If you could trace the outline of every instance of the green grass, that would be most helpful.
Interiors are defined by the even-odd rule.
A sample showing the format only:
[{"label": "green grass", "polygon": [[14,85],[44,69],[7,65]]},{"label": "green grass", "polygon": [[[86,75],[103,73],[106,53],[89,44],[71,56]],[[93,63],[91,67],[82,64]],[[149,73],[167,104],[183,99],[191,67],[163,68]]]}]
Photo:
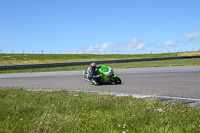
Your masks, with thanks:
[{"label": "green grass", "polygon": [[[130,55],[120,55],[115,54],[115,55],[110,54],[106,55],[83,54],[0,54],[0,61],[1,59],[0,65],[10,65],[31,64],[51,63],[68,62],[88,61],[109,60],[122,59],[151,58],[162,57],[183,56],[195,56],[200,55],[200,51],[195,51],[193,52],[186,52],[172,53],[154,54],[150,54]],[[132,68],[153,67],[157,67],[178,66],[199,65],[200,65],[200,59],[196,58],[197,59],[188,59],[176,60],[156,61],[136,62],[129,63],[125,63],[105,64],[115,69]],[[64,71],[81,70],[86,69],[90,64],[86,66],[62,67],[52,68],[44,68],[32,69],[14,70],[0,71],[0,74],[7,73],[18,73],[39,72],[43,72],[60,71]]]},{"label": "green grass", "polygon": [[[200,65],[200,58],[195,58],[191,59],[187,59],[175,60],[155,61],[151,61],[139,62],[121,63],[105,64],[103,64],[112,67],[114,69],[134,68],[154,67],[161,67],[178,66],[187,66]],[[90,64],[83,66],[78,66],[64,67],[46,68],[30,69],[14,70],[0,71],[0,74],[9,73],[22,73],[39,72],[45,72],[62,71],[70,71],[79,70],[83,70],[87,69]],[[103,65],[101,64],[96,64],[99,65]]]},{"label": "green grass", "polygon": [[125,59],[147,58],[165,57],[180,56],[196,56],[200,55],[200,51],[194,51],[190,52],[185,52],[171,53],[153,54],[141,54],[133,55],[123,54],[125,55],[119,54],[109,54],[105,55],[89,54],[0,54],[0,61],[1,59],[0,65],[11,65],[30,64],[37,64],[50,63],[69,62],[88,61],[106,60]]},{"label": "green grass", "polygon": [[29,64],[37,64],[50,63],[69,62],[88,61],[107,60],[124,59],[143,58],[163,57],[177,56],[179,54],[177,53],[168,53],[164,54],[150,54],[132,55],[111,55],[112,54],[105,55],[87,54],[0,54],[0,61],[1,59],[0,65],[12,65]]},{"label": "green grass", "polygon": [[92,132],[99,133],[112,132],[110,133],[137,132],[150,133],[155,132],[162,133],[167,132],[176,133],[191,132],[195,133],[200,132],[200,109],[198,108],[189,106],[184,104],[164,101],[149,99],[137,99],[130,97],[117,97],[113,95],[99,95],[95,94],[61,91],[47,92],[49,91],[31,91],[11,89],[0,89],[0,132],[8,133],[11,132],[72,132],[77,133]]}]

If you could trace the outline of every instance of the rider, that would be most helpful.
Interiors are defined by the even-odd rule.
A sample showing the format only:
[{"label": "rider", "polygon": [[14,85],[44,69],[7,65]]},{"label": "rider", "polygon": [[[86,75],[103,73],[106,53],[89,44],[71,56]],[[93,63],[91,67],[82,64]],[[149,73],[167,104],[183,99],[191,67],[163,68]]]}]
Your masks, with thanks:
[{"label": "rider", "polygon": [[90,67],[88,69],[88,79],[96,85],[100,83],[98,82],[100,79],[102,75],[103,74],[99,74],[98,72],[98,69],[102,67],[100,65],[98,68],[98,65],[97,67],[95,63],[92,63]]}]

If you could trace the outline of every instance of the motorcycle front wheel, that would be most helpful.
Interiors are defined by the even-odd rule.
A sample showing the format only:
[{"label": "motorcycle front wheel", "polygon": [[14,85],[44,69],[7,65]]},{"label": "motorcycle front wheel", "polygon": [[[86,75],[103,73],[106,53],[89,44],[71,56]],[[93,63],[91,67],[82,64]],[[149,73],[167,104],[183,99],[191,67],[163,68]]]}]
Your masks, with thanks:
[{"label": "motorcycle front wheel", "polygon": [[115,77],[114,79],[114,83],[117,84],[121,84],[121,79],[119,77]]}]

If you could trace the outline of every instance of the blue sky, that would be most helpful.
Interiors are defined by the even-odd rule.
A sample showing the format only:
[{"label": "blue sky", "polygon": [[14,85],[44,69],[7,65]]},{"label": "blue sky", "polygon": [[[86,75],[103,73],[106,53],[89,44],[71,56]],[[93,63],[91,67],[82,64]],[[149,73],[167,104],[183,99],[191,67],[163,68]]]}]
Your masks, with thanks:
[{"label": "blue sky", "polygon": [[152,53],[156,53],[200,50],[200,0],[0,0],[0,50],[4,53],[41,53],[42,49],[47,54],[53,53],[56,54],[76,53],[111,54],[129,54]]}]

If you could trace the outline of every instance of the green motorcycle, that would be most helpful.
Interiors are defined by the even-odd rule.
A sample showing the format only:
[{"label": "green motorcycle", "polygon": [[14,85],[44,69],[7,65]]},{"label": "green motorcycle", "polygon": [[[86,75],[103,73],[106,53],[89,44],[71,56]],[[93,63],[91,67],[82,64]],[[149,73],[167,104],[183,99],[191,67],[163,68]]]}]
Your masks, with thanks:
[{"label": "green motorcycle", "polygon": [[[121,84],[121,80],[118,76],[114,74],[114,72],[112,68],[104,65],[103,65],[99,68],[97,68],[96,75],[101,75],[99,74],[103,75],[99,78],[101,79],[98,79],[98,82],[102,84],[103,83],[110,83]],[[83,70],[83,74],[86,81],[91,82],[95,85],[97,85],[96,81],[93,81],[93,80],[89,78],[87,70]]]}]

